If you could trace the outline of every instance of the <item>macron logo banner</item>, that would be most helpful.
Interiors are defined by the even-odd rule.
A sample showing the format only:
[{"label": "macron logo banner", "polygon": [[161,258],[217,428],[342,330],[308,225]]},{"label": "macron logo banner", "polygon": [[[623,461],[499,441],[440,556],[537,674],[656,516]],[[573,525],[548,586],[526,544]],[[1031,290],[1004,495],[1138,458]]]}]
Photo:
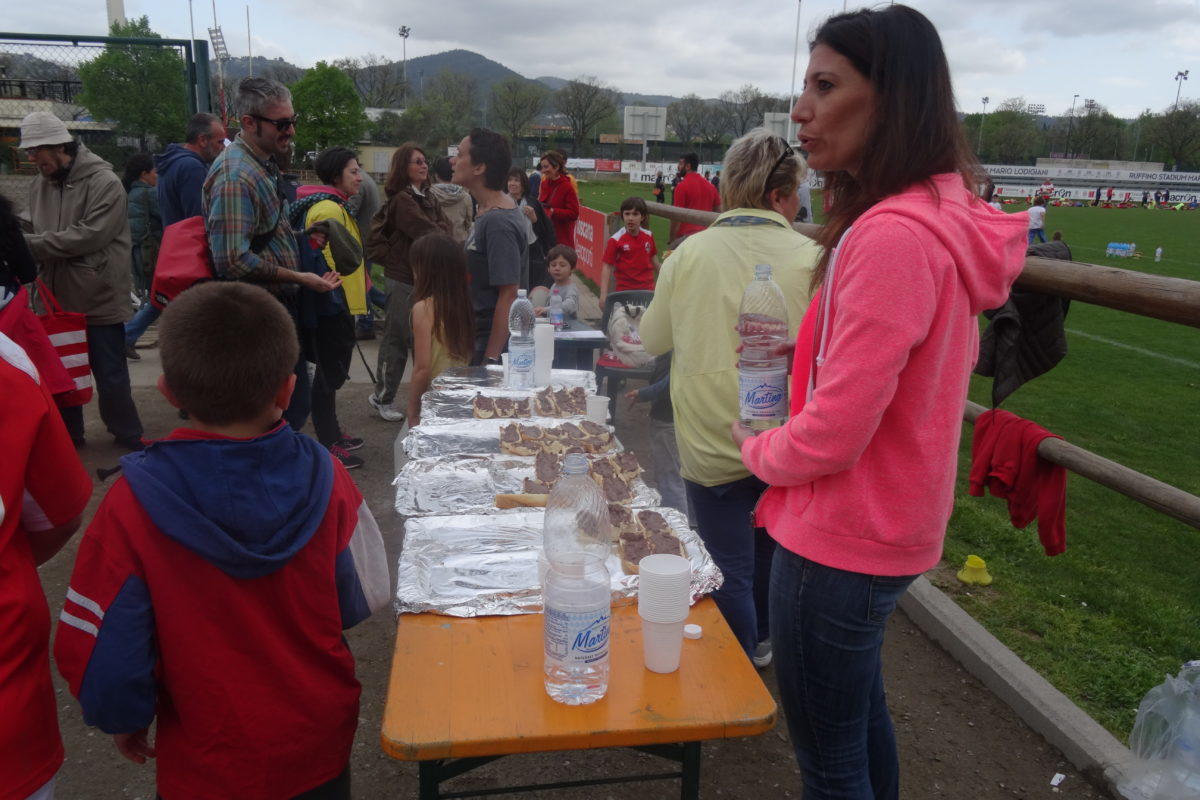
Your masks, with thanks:
[{"label": "macron logo banner", "polygon": [[607,238],[606,215],[594,209],[581,205],[575,229],[575,249],[578,256],[577,269],[598,284],[601,277],[603,259]]}]

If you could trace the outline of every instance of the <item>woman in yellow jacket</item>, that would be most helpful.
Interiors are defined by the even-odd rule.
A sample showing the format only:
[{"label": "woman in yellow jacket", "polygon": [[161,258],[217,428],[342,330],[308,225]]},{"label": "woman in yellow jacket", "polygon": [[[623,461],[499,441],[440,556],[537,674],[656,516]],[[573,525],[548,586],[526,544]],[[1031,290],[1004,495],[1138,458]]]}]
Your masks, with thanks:
[{"label": "woman in yellow jacket", "polygon": [[[364,461],[350,451],[363,447],[363,441],[344,432],[340,427],[336,412],[336,392],[347,379],[355,342],[354,315],[366,314],[366,293],[365,268],[361,260],[362,236],[354,217],[345,206],[348,199],[359,191],[364,179],[355,152],[343,147],[333,147],[320,152],[313,166],[322,185],[299,187],[292,211],[293,218],[303,214],[304,229],[324,220],[335,220],[357,242],[360,259],[357,270],[342,277],[341,291],[336,290],[318,300],[315,334],[308,339],[309,357],[318,365],[312,388],[312,418],[316,438],[350,470],[362,466]],[[325,245],[323,254],[330,269],[345,273],[335,262],[333,246]]]}]

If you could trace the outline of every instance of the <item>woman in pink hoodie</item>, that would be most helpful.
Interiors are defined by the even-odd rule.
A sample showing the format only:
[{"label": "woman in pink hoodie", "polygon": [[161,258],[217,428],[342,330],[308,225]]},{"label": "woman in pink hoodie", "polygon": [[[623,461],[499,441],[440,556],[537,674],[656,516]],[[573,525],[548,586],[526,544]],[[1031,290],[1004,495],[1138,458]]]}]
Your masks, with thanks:
[{"label": "woman in pink hoodie", "polygon": [[792,416],[785,426],[757,435],[736,423],[732,430],[746,466],[771,487],[760,501],[756,519],[779,544],[772,567],[770,625],[783,705],[803,776],[805,799],[899,797],[898,759],[882,685],[881,649],[886,621],[911,581],[938,562],[953,501],[956,458],[969,375],[978,353],[978,313],[1003,304],[1024,262],[1026,216],[995,211],[974,194],[979,169],[957,121],[949,71],[939,36],[924,15],[899,5],[833,16],[820,27],[812,44],[804,90],[792,112],[810,166],[823,172],[832,205],[820,239],[826,250],[813,277],[818,290],[801,325],[793,365]]}]

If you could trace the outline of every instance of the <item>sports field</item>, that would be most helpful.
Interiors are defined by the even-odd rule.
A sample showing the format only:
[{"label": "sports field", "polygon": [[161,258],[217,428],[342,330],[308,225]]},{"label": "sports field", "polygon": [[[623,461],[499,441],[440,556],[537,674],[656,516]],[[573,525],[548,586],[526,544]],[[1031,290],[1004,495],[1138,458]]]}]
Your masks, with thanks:
[{"label": "sports field", "polygon": [[[964,427],[959,490],[942,567],[930,577],[999,638],[1117,736],[1126,739],[1142,694],[1200,651],[1200,532],[1079,477],[1069,478],[1066,553],[1050,559],[1043,555],[1034,526],[1019,532],[1009,524],[1004,501],[966,496],[970,427]],[[1004,408],[1036,421],[1071,442],[1195,494],[1200,494],[1200,330],[1073,302],[1067,320],[1070,355],[1050,373],[1025,386],[1005,401]],[[1060,230],[1078,260],[1200,281],[1200,212],[1086,208],[1049,208],[1046,231]],[[650,185],[582,182],[582,202],[603,211],[616,211],[622,197],[635,193],[650,199]],[[952,575],[969,552],[984,557],[996,581],[990,588],[965,590]],[[1109,241],[1136,242],[1142,259],[1107,259],[1103,253]],[[970,398],[988,406],[990,379],[974,378]],[[667,221],[652,217],[651,228],[661,249],[666,243]],[[1163,247],[1164,260],[1155,264],[1154,249]]]}]

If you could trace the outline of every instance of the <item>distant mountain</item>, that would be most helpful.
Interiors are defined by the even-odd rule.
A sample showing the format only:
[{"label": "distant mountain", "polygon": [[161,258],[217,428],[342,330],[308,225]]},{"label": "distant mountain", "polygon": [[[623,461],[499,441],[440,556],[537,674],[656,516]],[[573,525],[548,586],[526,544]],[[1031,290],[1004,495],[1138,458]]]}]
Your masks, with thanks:
[{"label": "distant mountain", "polygon": [[568,82],[567,79],[549,76],[542,76],[535,79],[537,81],[553,91],[560,89]]},{"label": "distant mountain", "polygon": [[422,79],[429,80],[443,70],[466,75],[474,79],[481,97],[486,96],[493,85],[509,78],[526,79],[518,73],[501,64],[472,51],[458,49],[410,59],[407,65],[409,82],[415,92],[419,94],[421,90]]}]

